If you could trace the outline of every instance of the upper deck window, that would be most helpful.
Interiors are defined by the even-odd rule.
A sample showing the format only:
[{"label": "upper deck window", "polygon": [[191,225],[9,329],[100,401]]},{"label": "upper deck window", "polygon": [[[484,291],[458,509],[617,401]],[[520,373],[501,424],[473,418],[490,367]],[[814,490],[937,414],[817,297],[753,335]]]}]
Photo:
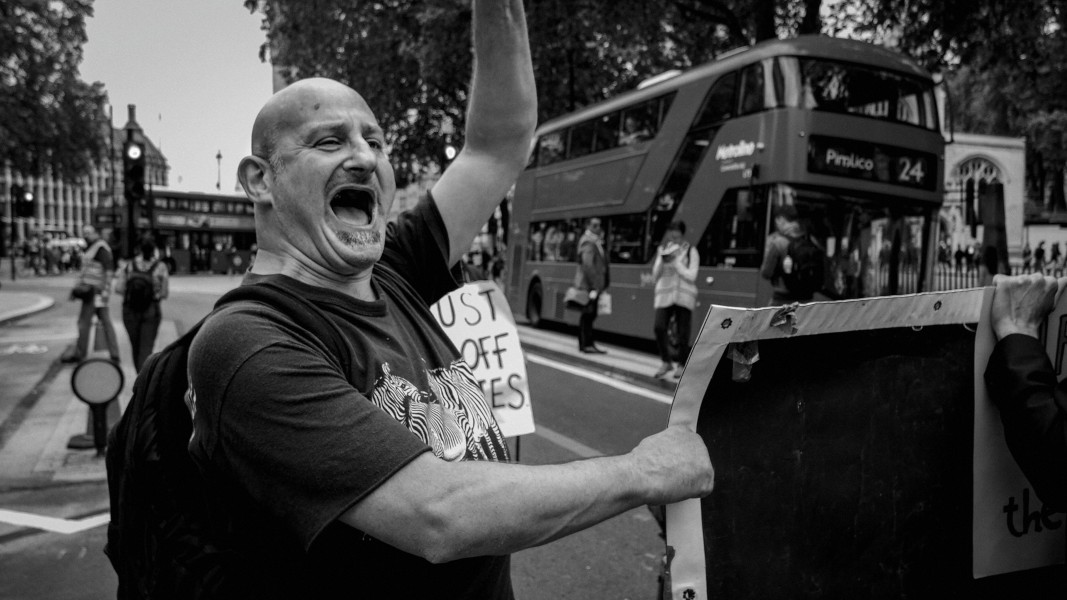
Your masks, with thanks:
[{"label": "upper deck window", "polygon": [[938,128],[936,108],[932,83],[899,73],[853,64],[822,59],[784,57],[779,59],[782,70],[797,88],[798,94],[787,94],[787,104],[814,110],[853,114],[883,120],[914,125],[933,130]]},{"label": "upper deck window", "polygon": [[763,67],[761,63],[755,63],[741,70],[741,81],[738,108],[738,115],[744,115],[762,110],[766,107],[765,100],[765,91]]},{"label": "upper deck window", "polygon": [[527,168],[542,167],[567,159],[571,159],[623,146],[637,144],[653,139],[658,133],[673,99],[674,91],[616,111],[580,122],[566,129],[549,132],[540,136]]}]

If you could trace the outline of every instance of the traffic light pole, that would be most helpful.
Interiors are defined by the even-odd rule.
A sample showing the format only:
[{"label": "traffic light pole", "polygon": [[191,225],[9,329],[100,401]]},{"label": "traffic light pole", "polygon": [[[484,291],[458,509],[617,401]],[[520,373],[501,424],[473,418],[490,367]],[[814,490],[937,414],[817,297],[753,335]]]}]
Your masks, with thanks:
[{"label": "traffic light pole", "polygon": [[123,168],[124,198],[126,205],[126,240],[125,249],[126,257],[135,256],[137,244],[137,234],[138,212],[141,202],[145,197],[145,169],[146,165],[145,146],[135,140],[133,129],[127,129],[127,139],[123,151]]},{"label": "traffic light pole", "polygon": [[16,256],[17,250],[15,245],[16,231],[16,221],[13,212],[10,221],[10,247],[9,251],[11,275],[11,280],[16,282],[17,278]]}]

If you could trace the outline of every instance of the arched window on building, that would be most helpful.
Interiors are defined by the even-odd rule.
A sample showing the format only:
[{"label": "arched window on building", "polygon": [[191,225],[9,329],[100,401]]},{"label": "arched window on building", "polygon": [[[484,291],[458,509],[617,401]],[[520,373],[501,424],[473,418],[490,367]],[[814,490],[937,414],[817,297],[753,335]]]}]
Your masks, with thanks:
[{"label": "arched window on building", "polygon": [[983,214],[981,199],[987,194],[995,194],[999,196],[999,200],[1003,203],[1003,189],[1001,172],[995,164],[983,157],[974,157],[961,162],[954,172],[949,185],[958,195],[964,225],[969,226],[972,238],[977,235],[977,226],[993,216]]}]

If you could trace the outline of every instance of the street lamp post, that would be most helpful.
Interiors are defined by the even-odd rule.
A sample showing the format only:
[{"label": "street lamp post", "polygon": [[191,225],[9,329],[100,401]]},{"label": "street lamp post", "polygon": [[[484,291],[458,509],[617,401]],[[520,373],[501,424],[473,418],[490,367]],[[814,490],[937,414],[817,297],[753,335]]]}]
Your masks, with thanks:
[{"label": "street lamp post", "polygon": [[221,158],[222,160],[221,150],[219,150],[216,157],[218,164],[217,180],[216,187],[217,191],[221,191]]}]

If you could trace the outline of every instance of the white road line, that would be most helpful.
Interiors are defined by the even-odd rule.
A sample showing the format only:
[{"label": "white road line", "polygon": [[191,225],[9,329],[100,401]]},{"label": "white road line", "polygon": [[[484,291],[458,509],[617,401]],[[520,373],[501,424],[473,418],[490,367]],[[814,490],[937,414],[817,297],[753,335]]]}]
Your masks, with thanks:
[{"label": "white road line", "polygon": [[18,526],[30,527],[56,533],[71,534],[87,530],[106,524],[110,521],[110,513],[106,512],[76,520],[71,520],[3,509],[0,509],[0,522]]},{"label": "white road line", "polygon": [[609,386],[622,391],[647,398],[665,404],[671,404],[674,398],[670,395],[653,391],[636,385],[623,382],[605,375],[591,372],[551,359],[530,353],[526,353],[526,357],[529,362],[546,366],[578,376]]},{"label": "white road line", "polygon": [[21,337],[6,337],[0,336],[0,343],[11,344],[38,343],[52,341],[71,341],[77,339],[77,332],[69,333],[35,336],[31,338]]},{"label": "white road line", "polygon": [[564,435],[542,426],[537,425],[534,434],[543,438],[559,446],[576,454],[582,458],[590,458],[602,456],[604,452],[601,452]]}]

